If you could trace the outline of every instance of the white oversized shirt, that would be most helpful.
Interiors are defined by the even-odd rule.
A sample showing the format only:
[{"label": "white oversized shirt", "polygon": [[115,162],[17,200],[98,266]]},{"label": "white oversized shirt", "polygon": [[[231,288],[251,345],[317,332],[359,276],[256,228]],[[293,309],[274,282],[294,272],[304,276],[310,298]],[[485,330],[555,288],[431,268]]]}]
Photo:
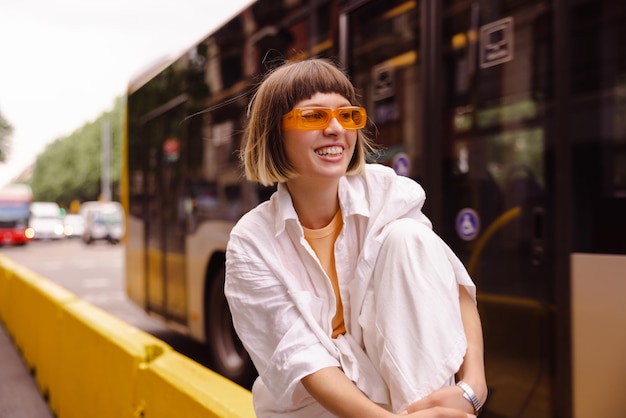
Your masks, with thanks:
[{"label": "white oversized shirt", "polygon": [[[343,176],[339,184],[339,200],[344,226],[335,244],[335,259],[347,333],[336,339],[332,339],[332,321],[336,307],[335,297],[331,283],[304,235],[287,189],[282,183],[271,198],[243,216],[232,231],[227,250],[225,294],[229,302],[235,328],[263,380],[253,387],[255,405],[263,403],[266,416],[326,416],[308,409],[314,401],[299,382],[302,378],[325,367],[340,367],[371,400],[384,405],[389,403],[389,397],[383,381],[372,366],[362,348],[363,336],[359,321],[361,309],[382,240],[384,227],[392,221],[403,218],[415,219],[431,228],[431,223],[422,212],[425,194],[421,186],[411,179],[395,175],[394,171],[382,165],[368,164],[363,175]],[[475,298],[475,289],[464,267],[449,248],[445,246],[458,283],[467,286]]]}]

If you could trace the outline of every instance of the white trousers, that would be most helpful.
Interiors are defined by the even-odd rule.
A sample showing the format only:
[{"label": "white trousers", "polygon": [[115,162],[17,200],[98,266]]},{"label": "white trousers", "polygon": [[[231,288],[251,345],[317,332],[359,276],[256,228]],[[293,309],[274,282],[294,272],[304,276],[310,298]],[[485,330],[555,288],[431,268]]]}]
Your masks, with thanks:
[{"label": "white trousers", "polygon": [[[359,321],[367,354],[388,388],[392,411],[397,412],[439,388],[454,384],[454,376],[462,363],[467,344],[461,318],[459,300],[459,290],[456,272],[460,263],[447,246],[430,228],[414,220],[404,219],[393,222],[388,227],[366,296]],[[472,285],[469,278],[466,274],[461,280],[461,284]]]},{"label": "white trousers", "polygon": [[[368,397],[387,409],[396,412],[436,390],[454,383],[454,376],[462,363],[467,346],[460,313],[458,284],[474,287],[461,263],[443,241],[428,227],[414,220],[397,220],[387,226],[373,273],[363,303],[358,322],[361,333],[365,351],[351,335],[343,335],[333,340],[343,370]],[[262,380],[258,378],[254,385],[253,392],[257,414],[265,418],[329,418],[333,416],[308,395],[302,386],[298,390],[300,401],[295,405],[278,405]]]}]

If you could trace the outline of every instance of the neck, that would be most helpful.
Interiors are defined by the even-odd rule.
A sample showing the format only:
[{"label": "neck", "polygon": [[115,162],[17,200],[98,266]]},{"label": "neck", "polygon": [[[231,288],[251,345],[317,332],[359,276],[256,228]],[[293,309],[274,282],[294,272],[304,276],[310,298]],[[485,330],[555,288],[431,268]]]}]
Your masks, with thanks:
[{"label": "neck", "polygon": [[300,181],[291,180],[287,183],[287,187],[291,196],[294,206],[300,222],[304,227],[311,229],[319,229],[328,225],[332,220],[339,209],[338,190],[338,180],[334,179],[328,182],[321,181],[317,180],[306,185]]}]

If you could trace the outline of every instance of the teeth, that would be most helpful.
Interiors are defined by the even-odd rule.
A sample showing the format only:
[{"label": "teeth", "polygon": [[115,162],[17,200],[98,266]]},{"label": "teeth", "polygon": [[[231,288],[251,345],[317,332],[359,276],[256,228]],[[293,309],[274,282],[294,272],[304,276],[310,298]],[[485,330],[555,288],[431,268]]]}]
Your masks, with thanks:
[{"label": "teeth", "polygon": [[334,146],[332,147],[328,147],[317,149],[315,152],[319,155],[325,156],[330,155],[338,155],[342,154],[343,150],[343,148],[338,146]]}]

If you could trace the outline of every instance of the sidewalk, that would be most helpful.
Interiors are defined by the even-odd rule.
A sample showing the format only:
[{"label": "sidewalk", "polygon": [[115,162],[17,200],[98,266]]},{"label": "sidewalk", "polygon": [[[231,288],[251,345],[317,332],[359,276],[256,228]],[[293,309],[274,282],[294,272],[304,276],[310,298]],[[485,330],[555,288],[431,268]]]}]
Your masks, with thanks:
[{"label": "sidewalk", "polygon": [[3,324],[0,321],[0,418],[53,418],[53,415],[49,409],[47,404],[40,393],[33,378],[6,331]]}]

